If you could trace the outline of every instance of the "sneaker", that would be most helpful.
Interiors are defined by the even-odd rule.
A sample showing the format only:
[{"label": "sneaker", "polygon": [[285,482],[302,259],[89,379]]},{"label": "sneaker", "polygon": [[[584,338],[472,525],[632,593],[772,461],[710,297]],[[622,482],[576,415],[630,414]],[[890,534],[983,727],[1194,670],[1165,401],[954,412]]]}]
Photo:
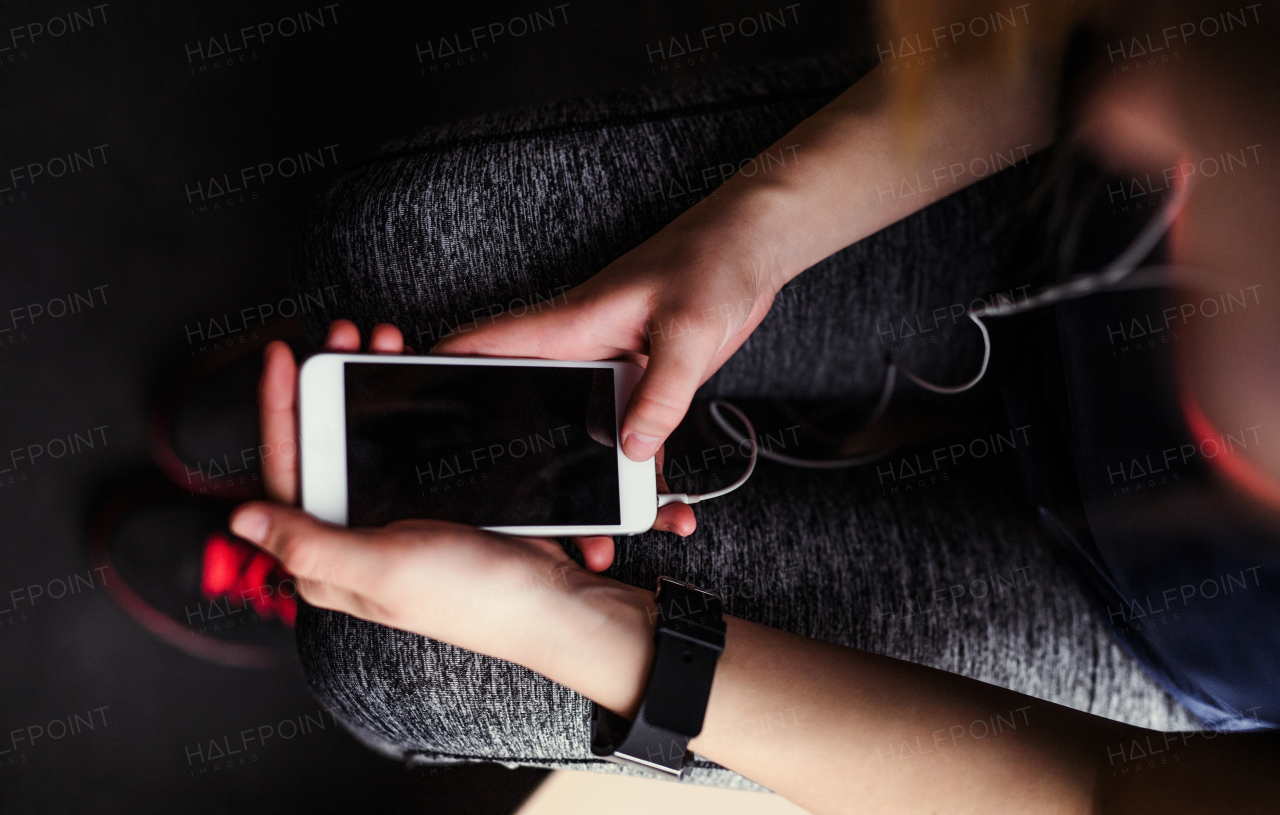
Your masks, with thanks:
[{"label": "sneaker", "polygon": [[257,383],[262,371],[262,349],[273,339],[293,340],[302,334],[297,320],[284,320],[244,335],[237,341],[197,355],[154,403],[148,422],[152,459],[170,481],[190,493],[237,501],[261,498],[265,492],[261,474],[257,398]]},{"label": "sneaker", "polygon": [[279,668],[296,660],[292,632],[297,610],[296,584],[272,557],[230,533],[226,524],[235,503],[201,498],[158,480],[115,495],[99,511],[91,529],[90,552],[94,568],[101,567],[110,596],[138,623],[163,640],[193,656],[226,666],[267,669]]}]

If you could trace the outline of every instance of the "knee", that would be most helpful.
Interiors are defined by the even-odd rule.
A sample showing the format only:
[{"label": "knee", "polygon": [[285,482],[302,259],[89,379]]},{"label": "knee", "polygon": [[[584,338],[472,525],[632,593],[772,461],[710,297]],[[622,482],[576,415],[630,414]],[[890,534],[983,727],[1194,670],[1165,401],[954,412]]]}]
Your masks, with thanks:
[{"label": "knee", "polygon": [[338,720],[386,752],[444,760],[531,763],[591,758],[585,723],[589,707],[586,699],[522,667],[405,632],[303,604],[297,620],[297,641],[301,665],[313,691]]},{"label": "knee", "polygon": [[564,292],[596,272],[604,259],[630,248],[603,244],[612,233],[575,235],[572,219],[547,216],[568,210],[576,192],[560,182],[543,180],[533,159],[513,162],[496,142],[425,155],[381,157],[349,171],[323,195],[308,215],[292,263],[293,284],[298,291],[324,290],[332,295],[329,309],[307,316],[310,337],[318,342],[328,321],[341,317],[352,319],[367,333],[379,321],[399,325],[412,348],[424,350],[460,325],[510,309],[529,308],[563,299]]}]

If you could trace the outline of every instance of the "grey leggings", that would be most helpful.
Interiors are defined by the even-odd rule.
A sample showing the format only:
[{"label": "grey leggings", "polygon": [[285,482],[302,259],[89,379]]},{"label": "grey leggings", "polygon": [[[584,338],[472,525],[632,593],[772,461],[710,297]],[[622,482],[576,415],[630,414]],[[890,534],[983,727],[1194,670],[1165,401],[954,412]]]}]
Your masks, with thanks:
[{"label": "grey leggings", "polygon": [[[698,531],[687,540],[657,531],[619,541],[612,578],[649,587],[665,572],[722,591],[730,614],[810,637],[925,664],[1103,716],[1166,730],[1193,722],[1112,640],[1078,586],[1058,563],[1018,490],[1013,449],[1030,441],[1024,429],[987,427],[956,431],[923,449],[955,451],[925,474],[919,460],[903,454],[862,468],[815,472],[764,462],[743,490],[697,507]],[[756,68],[675,89],[642,91],[492,116],[423,131],[349,171],[317,204],[300,242],[294,270],[301,290],[332,286],[339,311],[366,330],[378,321],[394,322],[419,351],[471,317],[553,298],[651,235],[736,170],[766,173],[806,157],[801,144],[757,155],[854,80],[856,75],[830,61]],[[786,291],[751,339],[704,387],[699,396],[873,402],[880,389],[886,345],[923,374],[952,382],[966,379],[981,351],[974,336],[951,318],[951,305],[1025,284],[1003,264],[1013,204],[1035,168],[1022,162],[976,184],[813,266]],[[314,691],[366,744],[413,763],[471,762],[623,772],[591,755],[587,738],[588,700],[521,667],[334,612],[303,608],[296,629],[301,661]],[[752,782],[701,758],[688,778],[696,782],[751,788]],[[720,463],[705,440],[685,443],[683,476]],[[782,448],[799,436],[781,419],[764,428]],[[705,423],[705,411],[696,403],[690,423]],[[785,449],[789,455],[813,456],[813,449]]]}]

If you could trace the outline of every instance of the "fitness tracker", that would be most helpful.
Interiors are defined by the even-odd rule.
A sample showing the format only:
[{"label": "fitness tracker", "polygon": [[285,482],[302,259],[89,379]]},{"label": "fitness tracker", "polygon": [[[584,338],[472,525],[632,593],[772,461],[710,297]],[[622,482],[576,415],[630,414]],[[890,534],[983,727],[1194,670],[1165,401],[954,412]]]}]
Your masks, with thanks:
[{"label": "fitness tracker", "polygon": [[591,746],[593,755],[677,781],[693,760],[687,743],[701,732],[717,661],[724,648],[726,627],[722,617],[722,600],[717,594],[665,576],[659,578],[655,602],[658,608],[654,659],[642,701],[633,723],[592,702],[591,716]]}]

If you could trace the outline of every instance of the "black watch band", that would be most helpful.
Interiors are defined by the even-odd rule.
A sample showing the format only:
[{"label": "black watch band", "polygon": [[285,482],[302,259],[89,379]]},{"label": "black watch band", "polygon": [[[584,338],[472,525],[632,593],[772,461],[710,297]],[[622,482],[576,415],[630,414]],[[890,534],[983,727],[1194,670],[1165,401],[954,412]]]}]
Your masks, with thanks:
[{"label": "black watch band", "polygon": [[655,629],[655,654],[645,693],[633,723],[593,703],[591,715],[591,746],[593,755],[677,780],[693,759],[687,748],[688,742],[701,732],[717,661],[724,648],[725,636],[721,598],[716,594],[668,577],[659,577],[656,599],[658,619]]}]

